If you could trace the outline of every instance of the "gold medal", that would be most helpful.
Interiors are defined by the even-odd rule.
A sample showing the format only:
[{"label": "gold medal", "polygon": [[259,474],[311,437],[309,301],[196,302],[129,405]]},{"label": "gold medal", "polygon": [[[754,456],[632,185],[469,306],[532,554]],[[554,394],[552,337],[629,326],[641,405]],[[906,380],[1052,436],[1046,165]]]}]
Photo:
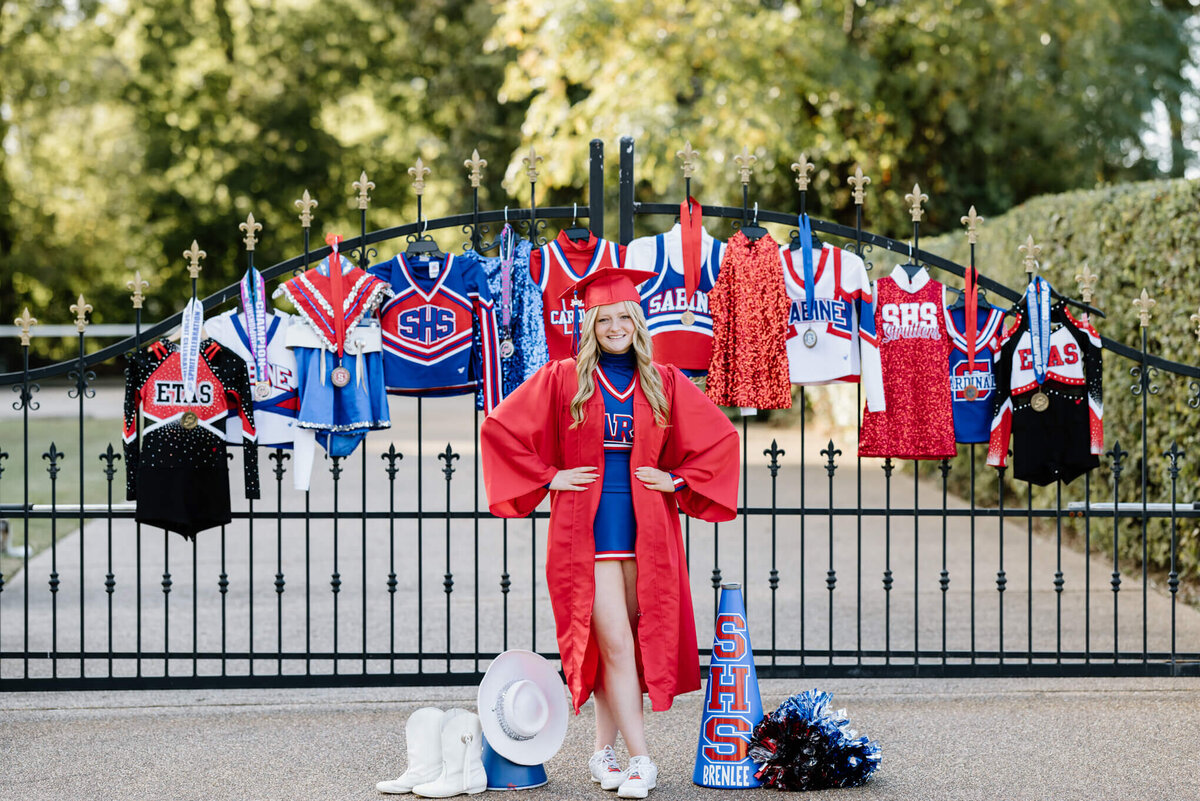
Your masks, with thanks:
[{"label": "gold medal", "polygon": [[817,343],[818,337],[816,331],[810,328],[804,332],[802,340],[804,345],[809,348],[813,348]]},{"label": "gold medal", "polygon": [[271,386],[269,382],[265,381],[260,381],[255,384],[254,393],[255,399],[260,400],[265,400],[269,397],[271,390]]},{"label": "gold medal", "polygon": [[690,310],[685,310],[681,316],[681,321],[684,325],[689,326],[693,325],[695,322],[695,317],[694,313]]},{"label": "gold medal", "polygon": [[196,428],[199,422],[198,416],[194,412],[188,411],[183,414],[181,418],[181,425],[184,429],[189,430]]},{"label": "gold medal", "polygon": [[968,384],[964,390],[964,395],[967,401],[973,401],[977,399],[979,395],[979,390],[974,384]]},{"label": "gold medal", "polygon": [[1039,390],[1030,398],[1030,405],[1033,410],[1039,412],[1043,412],[1047,410],[1050,404],[1049,397],[1043,392]]},{"label": "gold medal", "polygon": [[346,367],[338,365],[331,373],[331,382],[337,387],[345,387],[350,381],[350,372]]}]

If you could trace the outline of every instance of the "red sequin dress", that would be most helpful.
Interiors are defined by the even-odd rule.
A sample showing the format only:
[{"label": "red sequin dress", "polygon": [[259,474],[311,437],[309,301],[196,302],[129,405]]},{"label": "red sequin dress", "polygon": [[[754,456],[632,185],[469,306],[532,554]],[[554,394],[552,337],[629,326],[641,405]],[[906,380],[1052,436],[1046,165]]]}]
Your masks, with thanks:
[{"label": "red sequin dress", "polygon": [[881,411],[864,410],[859,446],[859,456],[917,459],[951,458],[956,454],[948,365],[951,344],[943,313],[943,284],[931,279],[923,268],[911,281],[902,269],[898,266],[891,275],[876,281],[875,325],[878,338],[886,408]]},{"label": "red sequin dress", "polygon": [[709,365],[706,391],[709,398],[718,405],[766,409],[791,408],[791,394],[786,343],[790,300],[786,292],[778,243],[768,234],[752,242],[740,231],[728,241],[716,283],[708,295],[713,327],[712,357]]}]

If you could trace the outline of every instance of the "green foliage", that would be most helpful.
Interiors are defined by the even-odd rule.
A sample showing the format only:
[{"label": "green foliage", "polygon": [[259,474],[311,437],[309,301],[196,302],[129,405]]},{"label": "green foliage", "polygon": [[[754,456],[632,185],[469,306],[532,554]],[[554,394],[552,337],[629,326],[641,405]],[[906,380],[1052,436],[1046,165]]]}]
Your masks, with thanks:
[{"label": "green foliage", "polygon": [[[1200,365],[1200,335],[1191,315],[1200,312],[1200,293],[1195,276],[1200,257],[1200,181],[1171,180],[1137,183],[1036,198],[981,226],[975,262],[983,274],[1017,289],[1027,282],[1018,248],[1030,235],[1041,247],[1042,274],[1063,293],[1079,298],[1076,279],[1085,265],[1099,277],[1092,303],[1107,316],[1093,321],[1101,334],[1138,350],[1141,346],[1141,331],[1134,301],[1144,287],[1157,302],[1147,333],[1147,352],[1193,367]],[[1187,404],[1200,396],[1200,380],[1160,370],[1151,377],[1159,392],[1145,398],[1148,411],[1145,438],[1148,503],[1171,501],[1170,460],[1163,455],[1175,442],[1184,452],[1176,487],[1178,502],[1200,501],[1200,410]],[[1105,450],[1118,444],[1128,453],[1120,480],[1120,500],[1141,502],[1143,397],[1132,394],[1136,380],[1129,372],[1137,363],[1107,350],[1104,354],[1104,408]],[[1177,547],[1181,579],[1200,580],[1200,527],[1194,519],[1179,523]],[[1146,529],[1149,566],[1166,571],[1170,563],[1170,521],[1156,520]],[[922,245],[926,249],[966,265],[971,255],[964,235],[947,235]],[[1101,468],[1091,474],[1091,501],[1113,500],[1111,460],[1104,456]],[[1120,537],[1121,556],[1139,563],[1142,556],[1141,523],[1122,525]],[[978,496],[990,504],[995,497],[995,470],[977,466]],[[950,476],[961,493],[970,474],[966,454],[956,459]],[[1034,488],[1034,506],[1054,508],[1055,487]],[[1084,498],[1083,478],[1063,488],[1063,503]],[[1006,505],[1025,506],[1025,486],[1009,484]]]}]

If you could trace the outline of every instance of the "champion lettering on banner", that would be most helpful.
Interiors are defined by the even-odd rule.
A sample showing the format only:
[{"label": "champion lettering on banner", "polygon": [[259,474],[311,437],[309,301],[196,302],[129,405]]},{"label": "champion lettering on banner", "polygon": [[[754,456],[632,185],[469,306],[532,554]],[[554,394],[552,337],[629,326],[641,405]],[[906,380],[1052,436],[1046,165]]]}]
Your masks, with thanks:
[{"label": "champion lettering on banner", "polygon": [[761,698],[757,680],[740,584],[722,584],[693,778],[694,783],[703,787],[730,789],[761,787],[761,781],[755,777],[757,766],[748,755],[749,742],[754,728],[763,718]]}]

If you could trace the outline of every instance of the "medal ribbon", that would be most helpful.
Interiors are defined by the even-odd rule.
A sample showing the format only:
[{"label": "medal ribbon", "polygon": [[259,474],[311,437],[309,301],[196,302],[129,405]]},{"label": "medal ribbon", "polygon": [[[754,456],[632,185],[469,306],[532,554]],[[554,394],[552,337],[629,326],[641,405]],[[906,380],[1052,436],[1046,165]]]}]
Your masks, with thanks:
[{"label": "medal ribbon", "polygon": [[332,300],[332,304],[334,308],[335,340],[339,363],[344,352],[346,337],[345,305],[341,263],[338,247],[343,238],[338,235],[330,233],[326,237],[326,243],[333,249],[328,261]]},{"label": "medal ribbon", "polygon": [[240,291],[252,358],[250,383],[268,380],[267,354],[266,342],[267,316],[265,300],[265,283],[261,274],[251,266],[247,271],[240,283]]},{"label": "medal ribbon", "polygon": [[965,302],[966,324],[965,329],[968,359],[968,375],[974,374],[975,369],[975,361],[977,349],[978,329],[978,278],[977,271],[972,267],[967,267],[965,271]]},{"label": "medal ribbon", "polygon": [[1033,368],[1036,381],[1039,386],[1045,381],[1050,347],[1050,284],[1039,276],[1034,278],[1026,289],[1026,303],[1029,320]]},{"label": "medal ribbon", "polygon": [[189,403],[195,403],[198,374],[198,365],[203,323],[203,306],[196,298],[192,298],[185,307],[182,317],[180,351],[181,376],[184,386],[185,397]]},{"label": "medal ribbon", "polygon": [[515,256],[515,233],[511,226],[506,223],[500,235],[501,297],[501,323],[505,330],[509,327],[511,318],[512,272]]},{"label": "medal ribbon", "polygon": [[685,308],[689,307],[693,296],[699,287],[702,262],[702,206],[690,196],[680,205],[681,239],[685,291],[687,303]]},{"label": "medal ribbon", "polygon": [[801,243],[805,296],[805,321],[812,321],[814,317],[815,291],[814,266],[812,243],[811,223],[807,214],[801,214],[799,218],[799,235]]}]

